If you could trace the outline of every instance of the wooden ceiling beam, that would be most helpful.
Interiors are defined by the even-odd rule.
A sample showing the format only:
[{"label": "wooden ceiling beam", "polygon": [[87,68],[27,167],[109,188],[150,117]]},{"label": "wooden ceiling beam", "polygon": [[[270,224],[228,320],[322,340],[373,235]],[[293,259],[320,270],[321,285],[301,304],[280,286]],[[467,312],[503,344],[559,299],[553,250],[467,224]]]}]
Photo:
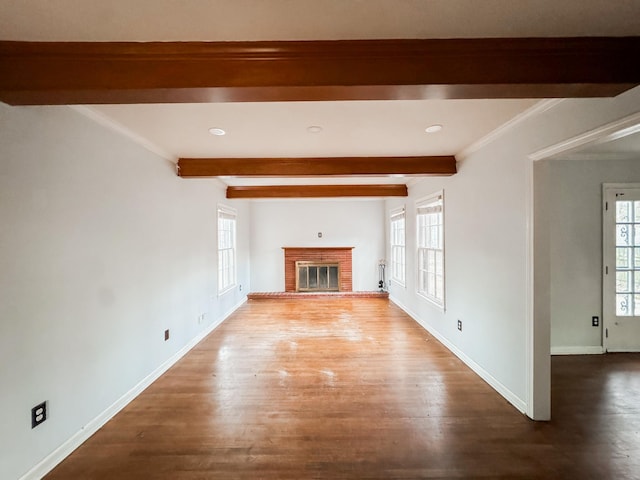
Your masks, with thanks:
[{"label": "wooden ceiling beam", "polygon": [[284,185],[262,186],[229,186],[226,191],[226,199],[281,198],[315,198],[338,197],[386,197],[397,196],[404,197],[408,196],[407,186],[403,184],[369,184],[365,185]]},{"label": "wooden ceiling beam", "polygon": [[412,156],[410,157],[339,157],[317,158],[181,158],[178,162],[178,175],[184,177],[235,177],[239,176],[252,177],[268,176],[279,177],[314,176],[347,176],[352,175],[365,176],[369,175],[386,176],[401,175],[406,176],[431,175],[448,176],[456,173],[456,160],[454,156]]},{"label": "wooden ceiling beam", "polygon": [[583,97],[616,95],[640,83],[640,70],[636,64],[640,54],[640,37],[582,37],[578,38],[526,38],[470,39],[219,42],[84,43],[0,41],[0,101],[14,105],[53,104],[156,103],[323,100]]}]

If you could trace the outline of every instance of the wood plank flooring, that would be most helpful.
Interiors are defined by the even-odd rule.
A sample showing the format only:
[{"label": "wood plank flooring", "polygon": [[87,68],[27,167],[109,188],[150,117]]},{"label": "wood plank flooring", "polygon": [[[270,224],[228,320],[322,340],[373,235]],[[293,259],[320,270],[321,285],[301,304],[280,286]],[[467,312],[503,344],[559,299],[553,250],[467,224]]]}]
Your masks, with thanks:
[{"label": "wood plank flooring", "polygon": [[553,358],[553,422],[535,423],[523,416],[396,306],[383,299],[328,298],[320,299],[250,301],[48,475],[46,479],[407,479],[422,478],[587,479],[640,478],[640,362],[635,354]]}]

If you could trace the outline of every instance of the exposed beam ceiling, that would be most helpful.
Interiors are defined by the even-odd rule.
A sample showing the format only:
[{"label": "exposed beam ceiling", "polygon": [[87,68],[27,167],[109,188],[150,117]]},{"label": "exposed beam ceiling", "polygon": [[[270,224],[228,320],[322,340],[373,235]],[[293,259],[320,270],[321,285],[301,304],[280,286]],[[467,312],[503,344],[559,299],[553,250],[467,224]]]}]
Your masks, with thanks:
[{"label": "exposed beam ceiling", "polygon": [[[236,102],[352,100],[514,98],[614,96],[640,83],[640,73],[633,60],[640,55],[640,37],[587,37],[583,38],[533,38],[393,40],[288,41],[230,42],[76,43],[0,42],[0,100],[15,105],[23,104]],[[179,175],[186,177],[280,177],[453,175],[457,172],[454,156],[423,156],[416,157],[246,158],[182,158],[179,162]],[[359,196],[406,195],[406,185],[359,185],[357,189],[322,184],[306,189],[293,185],[229,187],[228,198]]]},{"label": "exposed beam ceiling", "polygon": [[402,184],[385,185],[375,184],[370,184],[366,185],[288,185],[266,186],[228,186],[226,192],[226,197],[231,199],[238,198],[309,198],[332,197],[386,197],[395,196],[406,197],[408,194],[407,186]]},{"label": "exposed beam ceiling", "polygon": [[541,38],[378,40],[253,42],[81,43],[0,42],[0,100],[13,105],[43,104],[222,102],[255,101],[469,98],[521,98],[614,96],[640,83],[637,60],[640,56],[640,37],[586,37],[582,38]]},{"label": "exposed beam ceiling", "polygon": [[384,176],[401,175],[405,176],[418,175],[433,175],[448,176],[456,173],[456,160],[454,156],[434,156],[432,157],[342,157],[320,158],[181,158],[178,162],[178,174],[183,177],[247,176],[251,177],[260,176],[288,177],[295,176],[342,176],[353,175],[364,176],[371,175]]}]

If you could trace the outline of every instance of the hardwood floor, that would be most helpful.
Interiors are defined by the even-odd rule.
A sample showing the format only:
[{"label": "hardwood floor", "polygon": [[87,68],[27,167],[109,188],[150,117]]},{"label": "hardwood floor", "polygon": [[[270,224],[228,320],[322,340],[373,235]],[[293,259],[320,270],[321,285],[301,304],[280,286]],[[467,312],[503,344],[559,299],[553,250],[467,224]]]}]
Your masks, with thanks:
[{"label": "hardwood floor", "polygon": [[640,478],[640,363],[634,354],[581,357],[553,357],[553,422],[535,423],[524,417],[402,311],[384,299],[332,298],[320,299],[250,301],[48,475],[46,479],[410,479],[414,478],[603,479]]}]

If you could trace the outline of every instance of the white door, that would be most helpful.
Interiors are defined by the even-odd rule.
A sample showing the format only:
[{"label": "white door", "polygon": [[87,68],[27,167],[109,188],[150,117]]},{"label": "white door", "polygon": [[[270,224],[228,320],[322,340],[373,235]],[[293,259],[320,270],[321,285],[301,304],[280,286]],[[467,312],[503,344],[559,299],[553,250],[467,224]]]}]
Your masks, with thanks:
[{"label": "white door", "polygon": [[603,190],[604,207],[603,220],[603,341],[605,351],[616,352],[626,351],[633,352],[640,351],[640,185],[605,184]]}]

